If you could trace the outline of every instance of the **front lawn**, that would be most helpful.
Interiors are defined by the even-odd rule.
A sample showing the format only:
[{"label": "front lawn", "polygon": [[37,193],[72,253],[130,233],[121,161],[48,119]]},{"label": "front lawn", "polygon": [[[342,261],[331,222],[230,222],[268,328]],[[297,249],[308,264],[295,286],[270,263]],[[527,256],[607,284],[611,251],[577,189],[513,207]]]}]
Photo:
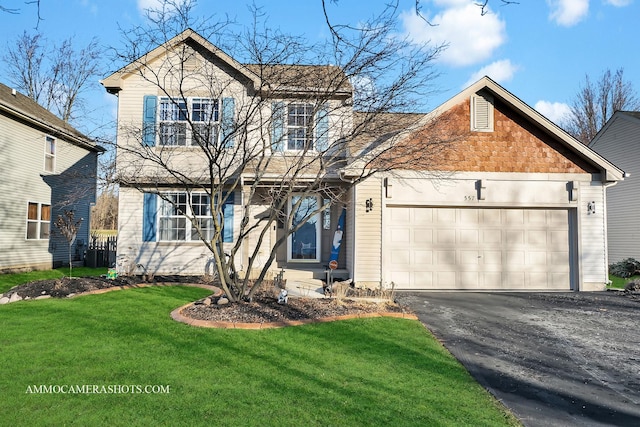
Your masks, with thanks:
[{"label": "front lawn", "polygon": [[[175,286],[133,289],[61,300],[26,301],[0,306],[0,354],[3,370],[0,380],[0,395],[3,407],[2,424],[17,426],[54,425],[107,425],[137,426],[160,425],[292,426],[465,425],[519,425],[417,321],[387,318],[362,319],[259,331],[202,329],[175,322],[168,316],[172,309],[207,295],[207,290]],[[148,385],[169,393],[137,393]],[[91,393],[61,393],[73,386]]]},{"label": "front lawn", "polygon": [[623,278],[609,274],[609,279],[612,283],[607,287],[611,288],[620,289],[624,289],[625,286],[628,282],[640,279],[640,276],[636,275],[637,276],[632,276],[627,278]]}]

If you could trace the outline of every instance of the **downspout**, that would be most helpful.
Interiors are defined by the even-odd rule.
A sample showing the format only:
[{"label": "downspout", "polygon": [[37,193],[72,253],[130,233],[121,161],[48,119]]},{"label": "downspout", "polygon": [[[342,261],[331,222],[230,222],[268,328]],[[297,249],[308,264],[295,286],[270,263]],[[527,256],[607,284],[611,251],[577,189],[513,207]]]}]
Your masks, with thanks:
[{"label": "downspout", "polygon": [[[605,283],[607,286],[611,284],[611,282],[608,277],[608,270],[609,257],[608,250],[608,214],[607,209],[603,209],[604,244],[605,248],[605,266],[606,278]],[[607,183],[603,183],[603,189],[604,187],[603,196],[603,207],[607,207],[607,189],[616,185],[620,181],[614,181]],[[625,172],[623,174],[623,178],[629,177],[631,175]]]}]

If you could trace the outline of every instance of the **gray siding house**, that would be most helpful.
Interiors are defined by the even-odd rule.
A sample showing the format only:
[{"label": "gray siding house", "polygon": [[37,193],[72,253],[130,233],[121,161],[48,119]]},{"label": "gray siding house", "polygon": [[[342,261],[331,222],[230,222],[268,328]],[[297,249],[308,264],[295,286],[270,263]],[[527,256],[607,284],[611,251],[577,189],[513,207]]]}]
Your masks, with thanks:
[{"label": "gray siding house", "polygon": [[606,195],[607,199],[608,255],[608,263],[613,263],[629,258],[640,259],[640,217],[638,213],[640,205],[640,112],[617,111],[608,121],[590,143],[589,147],[626,172],[624,181],[613,187],[607,189]]},{"label": "gray siding house", "polygon": [[96,201],[96,177],[98,156],[104,149],[98,146],[90,139],[29,98],[3,84],[0,84],[0,193],[0,271],[14,271],[36,269],[45,269],[64,264],[68,259],[68,243],[56,230],[54,225],[56,218],[66,210],[74,211],[75,218],[83,220],[72,250],[74,259],[79,259],[86,247],[89,237],[89,227],[90,205]]}]

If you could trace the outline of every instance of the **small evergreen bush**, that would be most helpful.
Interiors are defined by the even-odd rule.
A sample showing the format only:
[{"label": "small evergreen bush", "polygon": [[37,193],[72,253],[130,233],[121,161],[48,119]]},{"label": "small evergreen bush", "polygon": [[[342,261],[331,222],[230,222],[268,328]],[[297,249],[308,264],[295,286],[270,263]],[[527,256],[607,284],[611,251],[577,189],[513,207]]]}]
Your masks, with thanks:
[{"label": "small evergreen bush", "polygon": [[624,260],[610,265],[609,268],[609,273],[612,275],[623,278],[627,278],[640,273],[640,261],[633,258],[628,258]]}]

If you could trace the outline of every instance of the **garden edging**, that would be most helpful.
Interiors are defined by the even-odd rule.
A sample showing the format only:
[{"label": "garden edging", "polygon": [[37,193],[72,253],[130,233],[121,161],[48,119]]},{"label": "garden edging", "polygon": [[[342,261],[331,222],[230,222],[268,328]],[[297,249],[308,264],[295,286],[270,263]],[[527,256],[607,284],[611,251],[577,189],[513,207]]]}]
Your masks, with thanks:
[{"label": "garden edging", "polygon": [[413,314],[396,312],[386,312],[364,313],[337,316],[321,317],[323,318],[272,322],[250,323],[217,321],[194,319],[181,314],[183,310],[193,305],[195,303],[190,303],[176,309],[171,312],[171,316],[173,320],[193,326],[198,327],[228,329],[241,329],[252,330],[282,328],[292,326],[299,326],[314,323],[321,323],[359,318],[388,317],[403,318],[413,320],[418,320],[417,316]]}]

